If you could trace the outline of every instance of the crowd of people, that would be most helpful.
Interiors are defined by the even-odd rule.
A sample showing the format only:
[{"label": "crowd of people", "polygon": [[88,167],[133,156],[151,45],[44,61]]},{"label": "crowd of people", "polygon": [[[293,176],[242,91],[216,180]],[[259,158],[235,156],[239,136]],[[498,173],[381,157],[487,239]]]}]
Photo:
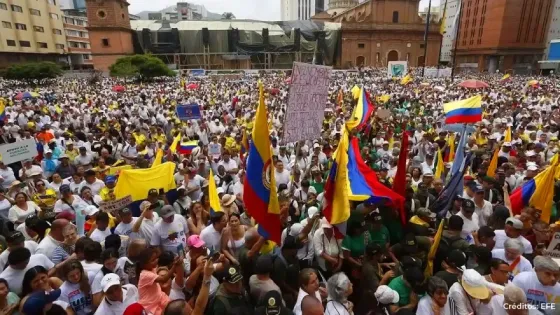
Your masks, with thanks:
[{"label": "crowd of people", "polygon": [[[465,77],[430,79],[416,78],[406,84],[386,76],[386,68],[333,72],[320,139],[285,144],[282,138],[289,91],[289,73],[269,71],[236,79],[211,77],[161,79],[149,82],[123,83],[115,79],[87,80],[53,79],[30,86],[25,82],[0,80],[0,94],[6,107],[0,135],[1,145],[34,139],[38,150],[37,157],[9,164],[0,163],[0,314],[128,314],[181,314],[380,315],[560,314],[560,264],[547,249],[560,227],[557,205],[560,195],[557,184],[551,209],[524,208],[519,215],[512,212],[510,195],[545,169],[558,151],[558,135],[560,128],[559,83],[556,77],[534,77],[479,74],[470,76],[490,84],[486,89],[468,89],[457,86]],[[352,202],[345,235],[341,236],[323,215],[325,186],[343,128],[357,102],[352,89],[362,85],[374,105],[385,113],[372,116],[366,127],[351,135],[359,139],[361,156],[383,184],[391,188],[396,174],[403,132],[409,135],[404,213],[384,202]],[[243,200],[247,151],[244,134],[250,137],[259,100],[258,79],[264,83],[274,170],[283,230],[280,244],[262,237]],[[482,94],[483,120],[473,125],[464,150],[473,154],[464,179],[464,191],[443,214],[433,208],[449,180],[454,151],[460,141],[456,130],[445,128],[442,104]],[[164,162],[175,162],[174,194],[151,188],[138,208],[125,207],[107,212],[102,204],[115,200],[119,173],[111,170],[127,165],[141,170],[151,166],[161,148]],[[201,107],[202,119],[182,121],[175,115],[176,104],[195,104]],[[179,133],[182,142],[196,141],[197,146],[186,155],[169,149]],[[214,174],[221,210],[210,209],[209,172]],[[495,149],[500,152],[494,177],[487,174]],[[443,176],[435,177],[439,152],[445,156]],[[436,252],[430,253],[441,220],[444,227]],[[34,97],[21,97],[25,91],[34,91]],[[507,129],[511,130],[511,141],[504,141]],[[180,86],[183,80],[193,85]],[[526,84],[533,78],[538,84]]]}]

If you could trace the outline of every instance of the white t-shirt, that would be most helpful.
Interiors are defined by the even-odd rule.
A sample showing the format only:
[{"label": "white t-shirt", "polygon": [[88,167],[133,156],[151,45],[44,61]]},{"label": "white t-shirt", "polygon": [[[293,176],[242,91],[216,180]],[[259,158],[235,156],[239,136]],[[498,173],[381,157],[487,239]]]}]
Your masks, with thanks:
[{"label": "white t-shirt", "polygon": [[543,286],[538,279],[535,271],[527,271],[519,274],[514,278],[513,283],[524,291],[526,295],[528,303],[538,307],[541,312],[545,314],[551,314],[555,313],[555,310],[551,308],[547,309],[542,309],[542,303],[554,303],[560,300],[560,285],[558,282],[553,286]]},{"label": "white t-shirt", "polygon": [[326,305],[325,308],[325,315],[351,315],[348,311],[348,306],[339,302],[333,300],[329,300]]},{"label": "white t-shirt", "polygon": [[[504,248],[504,244],[508,237],[505,232],[505,230],[495,230],[495,244],[494,249],[502,249]],[[520,235],[517,239],[521,241],[523,244],[525,249],[524,254],[531,254],[533,253],[533,249],[531,244],[525,237],[521,236]]]},{"label": "white t-shirt", "polygon": [[36,250],[36,253],[45,255],[47,258],[52,259],[52,255],[55,249],[59,246],[60,246],[60,242],[59,242],[54,239],[49,235],[47,235],[39,244]]},{"label": "white t-shirt", "polygon": [[[530,271],[534,268],[533,267],[529,260],[522,256],[520,256],[520,258],[519,262],[516,266],[513,271],[509,273],[509,280],[512,281],[515,276],[521,272]],[[511,266],[514,261],[507,260],[505,256],[505,249],[498,249],[494,248],[492,251],[492,257],[501,259],[505,261]]]},{"label": "white t-shirt", "polygon": [[216,251],[220,251],[221,249],[221,233],[215,230],[213,224],[211,224],[203,229],[200,234],[200,238],[205,242],[205,246],[209,249]]},{"label": "white t-shirt", "polygon": [[[423,315],[434,315],[434,313],[432,309],[432,299],[430,296],[426,295],[420,299],[418,303],[418,306],[416,314]],[[450,315],[451,311],[449,305],[449,300],[444,307],[440,315]]]},{"label": "white t-shirt", "polygon": [[[166,251],[170,251],[174,253],[179,253],[180,250],[184,250],[187,248],[186,241],[188,233],[188,227],[185,218],[178,214],[174,214],[174,219],[172,223],[167,223],[161,220],[154,225],[154,232],[150,241],[150,245],[155,246],[162,246]],[[175,235],[174,238],[170,236]]]},{"label": "white t-shirt", "polygon": [[104,182],[98,179],[97,179],[91,184],[90,184],[85,181],[82,182],[80,186],[80,192],[83,187],[87,187],[91,189],[93,195],[98,195],[102,188],[106,187],[105,186]]},{"label": "white t-shirt", "polygon": [[[96,294],[102,292],[101,280],[103,279],[104,275],[102,271],[103,270],[98,270],[93,277],[93,281],[91,287],[91,292],[92,294]],[[125,263],[129,261],[130,260],[126,257],[122,257],[118,259],[114,273],[118,275],[120,274],[124,274],[124,269]],[[121,284],[123,281],[123,279],[121,279]]]},{"label": "white t-shirt", "polygon": [[85,293],[80,290],[80,284],[73,284],[67,281],[66,281],[60,286],[61,294],[59,300],[69,303],[76,315],[86,315],[92,312],[92,297],[91,293],[86,295]]},{"label": "white t-shirt", "polygon": [[97,315],[122,315],[128,306],[134,303],[138,302],[139,298],[138,289],[133,285],[128,284],[122,286],[123,294],[123,302],[113,301],[109,301],[104,297],[102,301],[94,314]]},{"label": "white t-shirt", "polygon": [[[293,309],[294,315],[302,315],[302,311],[301,306],[302,301],[305,296],[309,295],[308,293],[304,291],[300,288],[298,294],[297,299],[295,305]],[[315,297],[320,301],[321,301],[321,297],[318,291],[316,292],[315,293]]]},{"label": "white t-shirt", "polygon": [[35,254],[30,256],[29,262],[26,267],[22,270],[18,270],[13,268],[9,266],[0,274],[0,278],[5,279],[8,283],[10,291],[20,295],[22,292],[23,279],[26,272],[30,269],[36,266],[43,266],[48,270],[54,267],[54,263],[48,259],[45,255],[39,254]]},{"label": "white t-shirt", "polygon": [[121,235],[125,235],[131,237],[132,237],[132,229],[135,223],[138,219],[138,217],[133,217],[131,222],[129,223],[120,222],[117,226],[114,231],[114,234]]},{"label": "white t-shirt", "polygon": [[105,238],[110,235],[112,234],[109,228],[108,227],[103,231],[102,231],[96,228],[92,233],[90,236],[90,237],[93,241],[101,243],[101,242],[105,241]]},{"label": "white t-shirt", "polygon": [[476,212],[472,214],[472,215],[471,219],[469,219],[464,216],[462,212],[459,212],[457,215],[461,217],[464,221],[462,230],[461,235],[464,239],[467,239],[474,231],[478,231],[480,225],[478,216]]},{"label": "white t-shirt", "polygon": [[63,212],[67,212],[74,213],[80,209],[87,207],[88,205],[82,198],[76,195],[73,196],[73,201],[71,205],[71,206],[67,203],[61,200],[62,199],[57,200],[54,206],[54,212],[58,213]]},{"label": "white t-shirt", "polygon": [[486,226],[489,218],[493,212],[493,208],[492,204],[488,201],[487,200],[483,200],[483,206],[479,209],[475,202],[475,213],[477,214],[479,221],[479,227]]},{"label": "white t-shirt", "polygon": [[153,232],[154,234],[155,225],[160,219],[157,213],[153,211],[153,215],[152,219],[146,219],[145,217],[141,223],[139,230],[137,234],[138,238],[142,238],[146,240],[151,240],[152,238]]},{"label": "white t-shirt", "polygon": [[[7,248],[0,255],[0,270],[4,270],[5,267],[8,261],[8,256],[10,252]],[[28,249],[31,253],[32,255],[35,254],[37,249],[38,245],[35,241],[26,240],[24,243],[24,247]]]}]

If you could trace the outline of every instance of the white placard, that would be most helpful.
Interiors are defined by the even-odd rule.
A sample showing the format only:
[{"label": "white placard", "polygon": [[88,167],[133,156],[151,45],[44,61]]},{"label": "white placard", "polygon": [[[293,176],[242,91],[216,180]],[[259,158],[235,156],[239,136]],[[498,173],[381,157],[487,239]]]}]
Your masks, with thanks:
[{"label": "white placard", "polygon": [[398,77],[404,77],[408,72],[408,66],[407,61],[391,61],[389,62],[388,63],[388,76],[389,78]]},{"label": "white placard", "polygon": [[331,67],[302,63],[294,62],[292,72],[288,103],[285,116],[283,139],[285,143],[295,142],[302,140],[309,140],[321,138],[322,124],[324,117],[324,111],[328,97],[329,82],[332,71]]},{"label": "white placard", "polygon": [[123,208],[124,208],[133,202],[132,197],[129,195],[120,199],[109,201],[107,201],[100,205],[100,210],[111,213],[114,213]]},{"label": "white placard", "polygon": [[35,139],[25,139],[27,140],[18,141],[14,143],[0,145],[0,160],[5,164],[9,164],[36,157],[38,154]]}]

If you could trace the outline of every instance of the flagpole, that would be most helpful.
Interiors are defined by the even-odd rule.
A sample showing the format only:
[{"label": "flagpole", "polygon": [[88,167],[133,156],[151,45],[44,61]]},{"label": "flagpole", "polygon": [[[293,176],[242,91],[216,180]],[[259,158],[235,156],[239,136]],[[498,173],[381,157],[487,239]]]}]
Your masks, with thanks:
[{"label": "flagpole", "polygon": [[429,29],[431,17],[431,0],[429,0],[429,3],[427,15],[427,19],[425,31],[424,40],[424,64],[422,70],[422,77],[424,77],[426,64],[428,59],[427,56],[428,37],[429,33]]},{"label": "flagpole", "polygon": [[458,24],[456,30],[455,36],[455,40],[453,54],[453,64],[451,76],[452,82],[453,82],[455,72],[456,64],[456,60],[457,50],[459,39],[461,22],[463,10],[462,9],[462,1],[461,1],[458,14],[459,14],[457,22]]},{"label": "flagpole", "polygon": [[[443,25],[444,29],[440,43],[439,51],[438,56],[438,63],[437,68],[440,69],[441,59],[441,57],[443,42],[446,31],[445,33],[445,27],[446,25]],[[447,24],[447,20],[445,16],[447,13],[446,11],[448,0],[446,0],[444,5],[443,16],[442,21],[440,22],[444,22]]]}]

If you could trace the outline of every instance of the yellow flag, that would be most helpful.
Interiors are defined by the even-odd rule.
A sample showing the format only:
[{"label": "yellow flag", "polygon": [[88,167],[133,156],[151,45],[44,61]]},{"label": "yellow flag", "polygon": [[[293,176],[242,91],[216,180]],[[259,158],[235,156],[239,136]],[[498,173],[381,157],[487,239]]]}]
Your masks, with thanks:
[{"label": "yellow flag", "polygon": [[510,142],[511,144],[512,139],[512,135],[511,126],[510,128],[509,126],[505,132],[504,138],[504,142]]},{"label": "yellow flag", "polygon": [[401,85],[405,85],[412,81],[413,81],[412,75],[408,74],[406,76],[401,79],[400,83]]},{"label": "yellow flag", "polygon": [[529,205],[537,209],[542,211],[541,218],[544,222],[549,223],[554,194],[554,178],[559,167],[558,153],[552,160],[553,163],[540,173],[533,179],[535,188],[534,192],[529,202]]},{"label": "yellow flag", "polygon": [[425,271],[425,277],[429,277],[433,275],[433,262],[435,258],[438,249],[442,236],[444,221],[445,220],[441,220],[432,245],[428,254],[428,258],[427,265]]},{"label": "yellow flag", "polygon": [[180,132],[174,139],[170,147],[170,149],[172,153],[175,153],[177,149],[177,147],[180,141],[182,136]]},{"label": "yellow flag", "polygon": [[157,151],[157,152],[151,167],[153,167],[152,168],[156,166],[161,165],[163,156],[163,151],[160,147]]},{"label": "yellow flag", "polygon": [[353,96],[354,99],[358,99],[360,96],[361,88],[359,86],[355,85],[351,90],[351,92]]},{"label": "yellow flag", "polygon": [[455,151],[455,134],[450,134],[448,138],[449,156],[449,162],[453,162],[454,161]]},{"label": "yellow flag", "polygon": [[440,30],[439,31],[441,35],[443,35],[445,34],[446,20],[446,4],[444,7],[443,16],[441,20],[440,26]]},{"label": "yellow flag", "polygon": [[134,201],[142,200],[146,199],[150,190],[155,189],[157,190],[162,189],[166,192],[176,188],[176,184],[173,176],[175,168],[175,164],[171,162],[166,162],[155,167],[146,169],[135,169],[123,170],[121,171],[114,191],[117,199],[119,199],[130,195]]},{"label": "yellow flag", "polygon": [[435,173],[435,178],[437,179],[441,179],[442,176],[444,171],[444,163],[441,150],[440,148],[438,151],[437,161],[437,165]]},{"label": "yellow flag", "polygon": [[209,200],[211,212],[218,212],[222,211],[221,204],[220,202],[216,184],[212,169],[210,169],[210,172],[208,180],[208,186]]},{"label": "yellow flag", "polygon": [[62,107],[61,109],[60,105],[56,104],[55,107],[56,114],[57,113],[59,114],[62,113]]},{"label": "yellow flag", "polygon": [[498,164],[498,160],[500,148],[499,147],[495,149],[493,156],[487,171],[487,176],[494,177],[497,169]]}]

